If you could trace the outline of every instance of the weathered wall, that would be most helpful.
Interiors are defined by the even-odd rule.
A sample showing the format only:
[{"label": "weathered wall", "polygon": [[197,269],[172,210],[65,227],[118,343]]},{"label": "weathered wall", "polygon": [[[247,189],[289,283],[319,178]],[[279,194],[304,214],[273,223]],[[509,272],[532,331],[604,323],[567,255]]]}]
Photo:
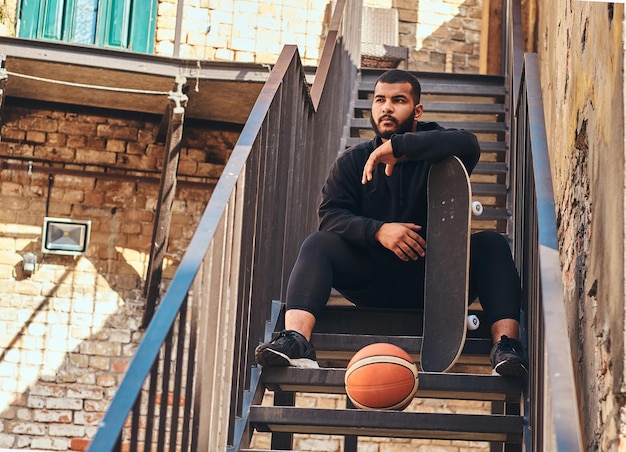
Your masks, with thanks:
[{"label": "weathered wall", "polygon": [[594,3],[571,0],[538,0],[538,49],[550,154],[557,208],[558,226],[569,325],[584,423],[586,450],[617,450],[619,446],[626,448],[624,406],[624,101],[623,53],[624,49],[624,6],[617,3]]},{"label": "weathered wall", "polygon": [[410,69],[424,71],[430,71],[464,73],[477,73],[480,65],[480,52],[482,5],[482,0],[448,0],[436,2],[430,2],[414,0],[417,15],[415,23],[405,22],[402,26],[402,30],[414,30],[414,41],[411,33],[406,33],[403,42],[413,49],[411,53],[412,59]]},{"label": "weathered wall", "polygon": [[[0,169],[0,448],[26,448],[50,450],[84,450],[94,433],[132,357],[143,332],[140,326],[145,303],[143,290],[159,186],[158,182],[164,154],[164,145],[155,141],[160,118],[40,104],[27,106],[8,105],[3,112],[0,151],[1,160],[23,168]],[[188,243],[212,191],[213,185],[238,137],[238,131],[186,125],[179,169],[180,180],[173,208],[170,242],[164,277],[170,278]],[[46,211],[49,216],[92,221],[91,239],[85,256],[42,255],[41,250],[41,230]],[[28,250],[39,256],[36,270],[31,276],[22,271],[22,254]],[[44,168],[51,167],[79,170],[78,174],[51,173]],[[28,159],[32,159],[34,170],[28,174]],[[106,178],[104,169],[120,178]]]},{"label": "weathered wall", "polygon": [[[287,2],[283,0],[185,0],[178,56],[185,58],[274,64],[285,43],[297,45],[304,65],[317,66],[331,14],[331,0],[311,0],[307,2]],[[398,9],[399,45],[409,47],[409,66],[410,70],[474,73],[479,71],[482,9],[482,0],[454,0],[432,1],[408,0],[364,0],[364,6]],[[175,35],[178,0],[160,0],[157,13],[155,53],[166,56],[175,56]],[[15,0],[4,0],[0,5],[0,21],[7,26],[0,34],[15,35]]]},{"label": "weathered wall", "polygon": [[432,1],[408,0],[364,0],[364,6],[380,8],[394,8],[398,10],[399,45],[409,47],[409,70],[421,71],[469,73],[478,73],[480,64],[481,28],[483,5],[482,0],[454,0]]},{"label": "weathered wall", "polygon": [[[324,0],[304,2],[286,2],[282,0],[247,0],[243,1],[223,0],[186,0],[182,30],[180,56],[188,58],[245,62],[274,63],[284,44],[297,44],[304,65],[317,65],[324,30],[325,16],[328,23],[330,1]],[[158,10],[155,53],[165,55],[173,55],[177,0],[160,0]]]}]

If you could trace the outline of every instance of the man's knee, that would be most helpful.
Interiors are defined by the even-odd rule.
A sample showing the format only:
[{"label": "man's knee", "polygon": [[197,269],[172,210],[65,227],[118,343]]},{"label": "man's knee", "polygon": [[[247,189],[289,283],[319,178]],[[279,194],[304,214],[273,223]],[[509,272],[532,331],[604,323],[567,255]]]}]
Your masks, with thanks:
[{"label": "man's knee", "polygon": [[309,235],[303,242],[301,248],[304,249],[326,249],[329,247],[338,246],[339,244],[343,244],[343,239],[337,234],[333,232],[327,231],[316,231]]},{"label": "man's knee", "polygon": [[509,256],[512,254],[508,243],[505,237],[500,233],[493,231],[482,231],[472,234],[471,239],[471,248],[472,252],[477,251],[477,252],[504,253]]}]

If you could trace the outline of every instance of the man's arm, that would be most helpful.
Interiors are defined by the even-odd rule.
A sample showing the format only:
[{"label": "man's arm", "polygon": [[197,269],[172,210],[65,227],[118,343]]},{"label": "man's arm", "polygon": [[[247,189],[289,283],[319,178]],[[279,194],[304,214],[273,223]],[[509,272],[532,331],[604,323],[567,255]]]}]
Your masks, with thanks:
[{"label": "man's arm", "polygon": [[384,222],[361,215],[361,209],[363,190],[359,182],[363,160],[359,158],[353,158],[348,152],[338,158],[331,168],[329,175],[322,189],[322,199],[318,212],[320,220],[319,229],[334,232],[351,242],[361,246],[376,243],[375,234]]},{"label": "man's arm", "polygon": [[449,156],[455,155],[461,159],[469,174],[473,171],[480,157],[480,148],[475,135],[464,130],[456,129],[444,129],[434,123],[429,124],[435,124],[436,129],[413,132],[408,132],[403,134],[395,135],[372,152],[364,166],[361,183],[365,184],[372,180],[374,168],[381,163],[385,164],[385,174],[390,177],[397,162],[404,160],[424,161],[437,162]]},{"label": "man's arm", "polygon": [[320,223],[320,229],[335,232],[349,242],[360,246],[364,246],[378,243],[392,252],[402,261],[415,260],[425,255],[426,243],[420,232],[423,227],[410,223],[385,222],[362,215],[361,205],[363,201],[364,191],[359,179],[365,156],[345,154],[336,161],[322,190],[323,199],[319,209]]},{"label": "man's arm", "polygon": [[436,162],[453,155],[459,157],[470,175],[480,157],[480,148],[475,135],[462,129],[444,129],[434,123],[428,123],[426,127],[433,127],[432,129],[395,135],[390,139],[394,157],[399,158],[405,158],[409,160],[422,160]]}]

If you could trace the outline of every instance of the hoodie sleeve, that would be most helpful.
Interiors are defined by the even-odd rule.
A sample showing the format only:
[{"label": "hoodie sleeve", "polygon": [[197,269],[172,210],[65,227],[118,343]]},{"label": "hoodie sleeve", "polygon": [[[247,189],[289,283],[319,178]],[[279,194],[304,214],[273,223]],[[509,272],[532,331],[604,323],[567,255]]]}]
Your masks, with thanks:
[{"label": "hoodie sleeve", "polygon": [[433,163],[452,155],[459,157],[464,164],[469,174],[473,171],[480,157],[480,148],[475,135],[462,129],[445,129],[435,123],[420,123],[418,131],[395,135],[391,139],[394,156],[398,158],[403,157],[409,160],[420,161],[424,160]]},{"label": "hoodie sleeve", "polygon": [[364,194],[361,179],[362,169],[364,162],[360,162],[360,152],[352,153],[346,152],[336,160],[322,189],[322,200],[318,212],[320,220],[319,230],[333,231],[348,241],[358,245],[366,245],[375,243],[374,235],[384,222],[362,215],[362,203]]}]

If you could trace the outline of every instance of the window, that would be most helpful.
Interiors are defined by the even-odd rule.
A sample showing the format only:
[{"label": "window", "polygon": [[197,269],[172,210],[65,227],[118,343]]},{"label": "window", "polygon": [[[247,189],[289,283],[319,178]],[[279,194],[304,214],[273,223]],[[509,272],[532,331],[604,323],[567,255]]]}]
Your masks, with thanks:
[{"label": "window", "polygon": [[156,20],[157,0],[21,0],[18,28],[18,37],[34,39],[52,40],[103,47],[127,49],[134,52],[153,53]]}]

